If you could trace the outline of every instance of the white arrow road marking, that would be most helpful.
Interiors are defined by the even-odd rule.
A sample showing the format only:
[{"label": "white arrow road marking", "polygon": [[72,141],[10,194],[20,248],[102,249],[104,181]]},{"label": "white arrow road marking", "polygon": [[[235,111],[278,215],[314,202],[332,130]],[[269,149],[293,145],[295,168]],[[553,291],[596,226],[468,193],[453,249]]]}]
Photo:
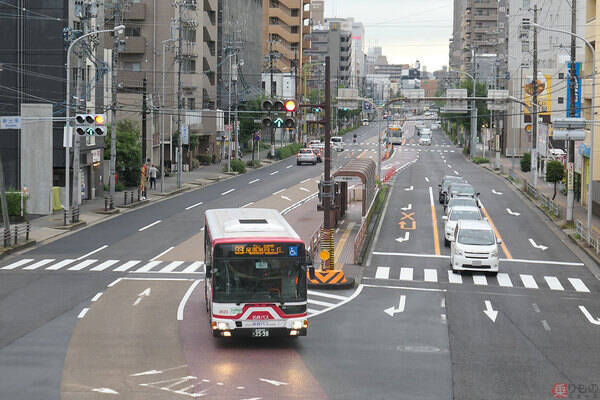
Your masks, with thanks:
[{"label": "white arrow road marking", "polygon": [[492,193],[498,195],[503,195],[503,194],[502,192],[498,192],[494,189],[492,189]]},{"label": "white arrow road marking", "polygon": [[410,204],[406,207],[402,207],[401,210],[406,211],[413,209],[412,208],[412,204]]},{"label": "white arrow road marking", "polygon": [[594,325],[600,325],[600,319],[598,319],[594,318],[591,314],[586,308],[585,306],[579,305],[579,308],[584,315],[589,321],[591,323]]},{"label": "white arrow road marking", "polygon": [[513,212],[511,209],[507,208],[506,211],[511,215],[516,216],[520,216],[520,213],[516,212]]},{"label": "white arrow road marking", "polygon": [[410,191],[414,190],[414,188],[411,184],[411,186],[407,188],[405,188],[405,191]]},{"label": "white arrow road marking", "polygon": [[410,237],[409,236],[410,232],[405,232],[405,233],[404,237],[399,237],[395,239],[397,242],[401,243],[409,240]]},{"label": "white arrow road marking", "polygon": [[291,201],[291,199],[289,197],[285,196],[281,196],[282,199],[289,201]]},{"label": "white arrow road marking", "polygon": [[384,310],[385,313],[392,317],[397,313],[400,313],[404,311],[405,308],[406,296],[401,294],[399,304],[397,308],[392,306]]},{"label": "white arrow road marking", "polygon": [[259,378],[259,380],[273,385],[275,386],[279,386],[286,385],[289,383],[283,382],[263,378]]},{"label": "white arrow road marking", "polygon": [[537,249],[541,249],[543,251],[547,249],[549,247],[539,244],[541,245],[536,244],[536,242],[531,238],[529,238],[529,241],[532,246]]},{"label": "white arrow road marking", "polygon": [[117,395],[120,393],[110,388],[95,388],[91,391],[106,394],[113,394]]},{"label": "white arrow road marking", "polygon": [[487,300],[485,300],[486,311],[485,309],[484,312],[492,321],[494,323],[497,317],[498,311],[494,310],[493,310],[492,306],[491,301]]},{"label": "white arrow road marking", "polygon": [[143,298],[144,297],[150,296],[151,292],[151,288],[148,288],[138,294],[138,298],[136,300],[133,304],[133,306],[137,306],[141,301]]}]

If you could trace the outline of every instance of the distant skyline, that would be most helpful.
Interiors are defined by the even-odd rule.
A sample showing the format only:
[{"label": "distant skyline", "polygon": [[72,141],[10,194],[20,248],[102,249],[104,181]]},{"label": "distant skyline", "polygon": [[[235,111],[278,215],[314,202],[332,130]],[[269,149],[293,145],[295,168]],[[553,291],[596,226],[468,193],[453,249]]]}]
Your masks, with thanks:
[{"label": "distant skyline", "polygon": [[362,22],[365,26],[365,53],[369,47],[380,46],[389,63],[414,65],[417,60],[427,67],[427,71],[435,71],[448,64],[448,51],[449,39],[452,34],[452,14],[453,0],[325,0],[325,17],[352,17],[358,22]]}]

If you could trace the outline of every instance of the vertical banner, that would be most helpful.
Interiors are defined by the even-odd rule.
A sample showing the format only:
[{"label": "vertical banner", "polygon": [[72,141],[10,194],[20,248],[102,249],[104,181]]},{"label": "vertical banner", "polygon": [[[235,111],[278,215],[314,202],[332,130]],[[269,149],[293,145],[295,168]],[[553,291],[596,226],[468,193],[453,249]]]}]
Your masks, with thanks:
[{"label": "vertical banner", "polygon": [[[580,118],[581,116],[581,107],[582,89],[581,85],[582,75],[582,62],[576,62],[575,65],[576,74],[575,103],[575,117]],[[571,117],[571,81],[570,77],[571,67],[571,63],[568,63],[567,74],[567,86],[566,109],[566,117]]]},{"label": "vertical banner", "polygon": [[524,113],[526,116],[526,121],[531,121],[530,116],[534,91],[537,90],[538,99],[538,114],[542,117],[547,116],[549,119],[552,109],[552,75],[548,74],[538,74],[538,78],[535,85],[532,81],[532,77],[530,75],[524,84],[524,101],[527,105],[524,108]]}]

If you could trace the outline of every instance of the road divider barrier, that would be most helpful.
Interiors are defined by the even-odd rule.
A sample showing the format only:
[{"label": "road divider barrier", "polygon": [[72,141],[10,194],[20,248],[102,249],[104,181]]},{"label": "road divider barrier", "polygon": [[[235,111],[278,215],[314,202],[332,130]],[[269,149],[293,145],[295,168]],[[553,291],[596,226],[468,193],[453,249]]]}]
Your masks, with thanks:
[{"label": "road divider barrier", "polygon": [[308,287],[312,289],[318,288],[321,289],[327,288],[346,289],[352,287],[354,284],[354,280],[346,277],[343,270],[316,270],[313,279],[308,275]]}]

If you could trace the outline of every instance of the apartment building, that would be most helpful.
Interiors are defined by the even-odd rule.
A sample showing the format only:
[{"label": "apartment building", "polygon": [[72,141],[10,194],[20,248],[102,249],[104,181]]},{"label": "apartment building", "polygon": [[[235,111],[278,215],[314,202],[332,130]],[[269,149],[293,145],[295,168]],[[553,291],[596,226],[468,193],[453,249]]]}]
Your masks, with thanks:
[{"label": "apartment building", "polygon": [[[575,161],[575,169],[576,173],[580,173],[580,178],[581,184],[580,189],[581,195],[580,199],[582,204],[587,205],[588,189],[587,185],[590,167],[590,157],[594,156],[594,167],[592,175],[592,179],[593,185],[592,190],[593,212],[598,215],[600,208],[600,161],[600,138],[598,126],[596,126],[594,136],[594,148],[591,147],[591,136],[588,131],[587,139],[582,143],[577,143]],[[577,10],[585,10],[585,37],[594,47],[600,39],[600,28],[598,25],[598,18],[600,18],[600,3],[595,0],[585,0],[585,6],[583,1],[578,1]],[[598,84],[596,79],[588,78],[583,80],[583,95],[582,116],[586,119],[591,119],[592,115],[592,86]],[[579,42],[582,48],[584,56],[578,59],[583,61],[583,77],[589,77],[594,76],[592,61],[593,61],[593,53]],[[596,88],[596,96],[594,104],[594,110],[597,109],[600,103],[600,93]],[[600,65],[600,57],[596,46],[596,70]],[[594,119],[598,120],[598,114],[596,111]],[[579,14],[578,17],[578,26],[583,26],[579,24]]]},{"label": "apartment building", "polygon": [[319,25],[324,24],[325,20],[324,14],[325,10],[324,0],[311,0],[310,10],[311,12],[311,16],[310,20],[312,25]]},{"label": "apartment building", "polygon": [[366,71],[364,48],[365,38],[365,30],[364,26],[361,22],[357,22],[352,19],[352,34],[351,38],[352,42],[351,63],[351,87],[358,88],[360,93],[364,87]]},{"label": "apartment building", "polygon": [[453,32],[449,42],[449,64],[451,68],[460,69],[462,64],[463,48],[463,35],[462,31],[463,19],[467,5],[467,0],[454,0],[453,7]]},{"label": "apartment building", "polygon": [[[118,118],[142,122],[143,85],[146,80],[148,108],[156,110],[163,109],[162,113],[155,112],[147,116],[146,157],[159,165],[161,132],[164,128],[165,146],[165,162],[168,166],[175,156],[171,138],[177,129],[178,89],[178,33],[182,34],[181,63],[181,82],[184,112],[181,123],[189,126],[191,134],[199,136],[199,148],[210,153],[218,151],[215,138],[215,118],[202,118],[202,110],[215,110],[217,102],[217,22],[218,0],[183,0],[176,4],[165,1],[140,0],[125,5],[121,13],[121,21],[126,26],[124,44],[119,52],[117,84],[120,108]],[[117,0],[106,4],[106,25],[112,27],[115,21],[114,5]],[[108,53],[112,47],[112,37],[104,41]],[[181,29],[178,21],[181,14]]]}]

